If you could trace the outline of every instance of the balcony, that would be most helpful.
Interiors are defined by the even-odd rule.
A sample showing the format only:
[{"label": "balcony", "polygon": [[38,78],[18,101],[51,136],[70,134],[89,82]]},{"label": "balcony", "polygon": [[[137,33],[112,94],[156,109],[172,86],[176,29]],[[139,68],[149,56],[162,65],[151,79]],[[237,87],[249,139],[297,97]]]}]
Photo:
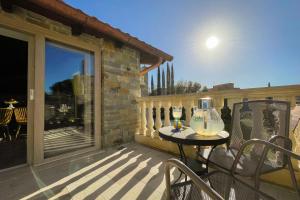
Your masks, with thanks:
[{"label": "balcony", "polygon": [[[226,98],[231,111],[234,103],[247,100],[267,99],[290,101],[292,112],[289,138],[293,141],[293,151],[300,155],[300,85],[271,87],[271,83],[278,84],[299,83],[299,60],[297,54],[298,37],[299,33],[294,20],[298,15],[297,5],[292,4],[288,6],[282,3],[265,2],[254,7],[235,2],[217,3],[210,5],[203,1],[170,5],[169,1],[161,1],[159,7],[151,1],[115,4],[112,10],[108,0],[107,8],[102,2],[100,6],[84,1],[89,7],[74,8],[75,2],[58,0],[54,1],[41,0],[21,1],[0,0],[1,87],[0,95],[0,199],[165,199],[167,186],[163,162],[185,151],[189,159],[199,159],[195,155],[196,151],[208,152],[211,147],[185,146],[178,151],[178,146],[159,137],[158,129],[173,124],[171,106],[184,106],[183,124],[189,126],[192,116],[192,110],[200,98],[210,97],[216,110],[220,113]],[[148,81],[155,68],[163,69],[162,76],[157,76],[157,93],[174,93],[178,79],[177,74],[184,75],[184,79],[201,81],[201,83],[211,85],[217,82],[233,81],[243,87],[269,83],[267,88],[237,89],[228,85],[225,91],[216,86],[215,90],[193,94],[140,97],[148,92],[148,83],[151,82],[152,93],[154,93],[154,80]],[[287,168],[284,161],[280,170],[262,176],[263,181],[262,185],[276,199],[294,199],[296,194],[291,189],[292,185],[300,185],[300,165],[297,161],[287,166],[296,171],[296,177],[292,182],[287,180]],[[138,33],[145,33],[142,40],[98,19],[103,17],[98,13],[121,18],[125,24],[113,23],[122,27],[130,25],[129,29],[135,28]],[[166,8],[174,9],[180,8],[183,12],[166,15]],[[179,170],[171,168],[171,181],[179,176]],[[272,125],[269,137],[278,133],[279,126]],[[285,161],[284,156],[277,154],[273,160]],[[153,46],[146,42],[155,39],[158,46]],[[155,8],[155,18],[151,9],[140,11],[144,8]],[[97,13],[86,13],[82,10],[94,11],[97,6]],[[250,128],[262,127],[261,121]],[[172,55],[160,49],[167,49],[175,53]],[[199,91],[200,83],[196,83],[197,87],[192,91]],[[266,154],[255,154],[256,158]],[[278,12],[279,7],[287,10]]]},{"label": "balcony", "polygon": [[[300,116],[298,102],[300,91],[300,85],[293,86],[287,86],[267,88],[258,88],[237,90],[215,91],[204,92],[195,94],[179,95],[154,96],[142,97],[137,100],[140,106],[139,118],[140,126],[135,136],[135,143],[127,144],[109,149],[105,149],[101,152],[95,152],[79,156],[73,156],[71,159],[54,162],[40,166],[28,167],[24,167],[8,171],[4,171],[0,173],[0,186],[1,198],[6,199],[126,199],[164,199],[165,195],[164,161],[173,157],[177,157],[178,149],[175,144],[161,139],[158,135],[157,130],[161,127],[173,124],[170,115],[170,106],[182,105],[185,109],[185,119],[184,123],[188,125],[191,119],[192,114],[191,110],[197,103],[198,99],[205,97],[211,97],[215,108],[220,112],[223,106],[224,99],[228,99],[228,105],[231,111],[234,103],[243,101],[246,97],[249,100],[255,100],[269,98],[276,100],[282,100],[291,102],[291,119],[290,138],[294,141],[293,149],[298,155],[300,152],[300,126],[296,126]],[[285,179],[286,173],[279,173],[269,174],[264,177],[264,186],[276,199],[296,199],[294,192],[289,189],[290,185]],[[193,146],[189,146],[184,148],[190,158],[194,155],[196,150]],[[172,171],[172,178],[178,177],[179,171]],[[299,183],[300,172],[298,168],[296,174]]]},{"label": "balcony", "polygon": [[[290,132],[289,136],[293,143],[293,150],[296,154],[300,154],[299,123],[300,112],[298,103],[300,88],[300,85],[288,86],[244,89],[239,89],[219,91],[215,91],[203,92],[195,94],[175,95],[142,97],[138,100],[141,108],[141,121],[140,130],[135,137],[136,142],[146,145],[150,147],[174,154],[180,154],[176,144],[162,139],[159,136],[157,131],[160,127],[171,125],[172,123],[170,118],[171,114],[171,106],[181,106],[185,109],[183,116],[185,116],[182,122],[188,126],[191,120],[192,108],[197,105],[199,99],[202,98],[208,97],[212,98],[213,104],[217,111],[221,114],[221,110],[223,106],[224,99],[227,99],[229,108],[232,110],[234,103],[241,102],[245,99],[252,100],[272,99],[286,101],[290,102],[291,107],[290,124]],[[271,173],[264,176],[261,178],[266,182],[271,182],[272,184],[291,187],[291,183],[288,179],[288,174],[285,172],[280,172],[276,173]],[[184,148],[185,152],[189,157],[194,158],[197,150],[196,146],[185,146]],[[296,174],[297,180],[300,177],[299,170],[299,162]]]},{"label": "balcony", "polygon": [[[79,157],[74,157],[71,159],[37,167],[25,167],[3,173],[0,174],[0,185],[1,199],[98,199],[102,200],[113,199],[151,199],[156,200],[165,198],[164,161],[175,156],[134,143],[131,143],[118,148],[114,148]],[[265,183],[263,187],[268,189],[277,199],[295,199],[295,194],[289,190],[272,184]],[[171,181],[180,174],[176,169],[171,172]]]},{"label": "balcony", "polygon": [[[214,91],[196,94],[184,95],[155,96],[143,97],[138,100],[141,109],[140,124],[140,128],[135,137],[136,142],[127,144],[104,150],[101,152],[95,152],[78,156],[74,156],[70,159],[66,160],[62,160],[48,164],[39,166],[18,168],[18,169],[0,173],[0,186],[1,198],[6,199],[118,199],[165,199],[165,192],[166,188],[164,170],[164,161],[170,158],[175,157],[178,153],[177,146],[170,142],[163,140],[158,136],[157,129],[171,124],[170,113],[169,108],[174,105],[181,105],[186,109],[186,114],[185,124],[189,124],[191,117],[191,108],[196,105],[198,99],[204,97],[212,97],[214,105],[219,112],[223,106],[224,98],[228,99],[229,106],[232,110],[233,103],[241,101],[246,97],[250,100],[259,99],[264,99],[271,96],[274,99],[291,101],[292,116],[291,121],[294,127],[299,117],[297,102],[297,96],[300,92],[300,86],[286,86],[284,87],[270,88],[250,89],[235,91]],[[290,184],[284,185],[284,181],[285,174],[272,174],[272,173],[262,178],[266,181],[261,185],[270,194],[277,199],[296,199],[296,193],[290,189]],[[293,147],[295,152],[299,153],[300,146],[299,131],[300,125],[295,129],[291,129],[290,136],[294,143]],[[192,158],[196,149],[193,147],[185,147],[187,154]],[[171,180],[179,176],[179,171],[173,169],[171,175]],[[155,120],[153,117],[153,108],[155,108]],[[295,174],[299,179],[299,169]],[[162,113],[162,109],[157,108],[164,108]]]}]

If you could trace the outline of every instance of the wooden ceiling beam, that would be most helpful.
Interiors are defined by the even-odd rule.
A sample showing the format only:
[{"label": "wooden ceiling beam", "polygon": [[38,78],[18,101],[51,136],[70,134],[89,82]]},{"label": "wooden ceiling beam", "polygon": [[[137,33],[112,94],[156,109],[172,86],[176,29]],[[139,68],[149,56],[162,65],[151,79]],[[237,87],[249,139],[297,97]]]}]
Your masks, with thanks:
[{"label": "wooden ceiling beam", "polygon": [[1,8],[6,12],[12,13],[13,11],[13,5],[11,1],[7,0],[2,0],[0,1],[1,5]]}]

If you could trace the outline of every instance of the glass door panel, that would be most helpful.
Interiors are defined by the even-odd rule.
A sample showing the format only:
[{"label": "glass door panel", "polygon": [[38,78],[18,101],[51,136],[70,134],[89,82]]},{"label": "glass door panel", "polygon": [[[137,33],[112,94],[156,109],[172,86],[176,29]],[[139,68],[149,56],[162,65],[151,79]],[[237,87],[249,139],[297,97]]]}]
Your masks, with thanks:
[{"label": "glass door panel", "polygon": [[79,50],[74,48],[55,43],[50,41],[46,41],[45,74],[45,113],[44,117],[45,122],[44,129],[44,157],[47,158],[58,155],[93,146],[95,145],[94,140],[94,56],[91,52]]},{"label": "glass door panel", "polygon": [[0,28],[0,33],[4,32],[4,35],[0,35],[0,58],[1,62],[0,73],[0,96],[0,170],[6,168],[14,167],[14,166],[26,163],[27,159],[27,91],[28,59],[28,41],[17,39],[13,37],[14,36],[19,36],[19,34],[13,32],[12,36],[5,36],[5,33],[11,33],[11,31],[5,30]]}]

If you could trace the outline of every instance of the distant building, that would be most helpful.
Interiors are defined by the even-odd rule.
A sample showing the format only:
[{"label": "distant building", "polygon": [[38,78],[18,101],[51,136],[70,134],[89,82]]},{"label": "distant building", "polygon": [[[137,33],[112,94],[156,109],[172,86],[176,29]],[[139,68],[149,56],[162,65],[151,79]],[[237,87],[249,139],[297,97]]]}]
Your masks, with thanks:
[{"label": "distant building", "polygon": [[209,89],[209,91],[214,91],[229,90],[235,89],[239,89],[241,88],[236,88],[234,87],[234,83],[226,83],[224,84],[214,85],[213,88]]}]

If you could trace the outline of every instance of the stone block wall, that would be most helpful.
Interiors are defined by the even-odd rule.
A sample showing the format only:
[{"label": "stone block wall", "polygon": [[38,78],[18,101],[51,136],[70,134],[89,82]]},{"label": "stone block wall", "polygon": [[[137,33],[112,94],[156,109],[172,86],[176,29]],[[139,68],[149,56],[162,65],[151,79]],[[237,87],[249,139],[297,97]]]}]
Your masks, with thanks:
[{"label": "stone block wall", "polygon": [[[149,96],[148,85],[148,73],[144,74],[146,75],[140,77],[141,92],[141,96]],[[146,68],[145,66],[140,69],[142,70]]]},{"label": "stone block wall", "polygon": [[104,147],[110,146],[134,140],[134,136],[139,126],[139,108],[137,102],[137,98],[141,96],[140,79],[139,73],[140,69],[140,57],[139,52],[125,46],[118,48],[111,42],[104,42],[103,54],[102,55],[103,58],[102,71],[102,143]]},{"label": "stone block wall", "polygon": [[[115,46],[113,41],[105,40],[84,33],[77,37],[81,40],[89,44],[99,45],[102,49],[102,59],[101,80],[102,86],[101,91],[95,91],[102,93],[101,118],[101,139],[103,148],[118,144],[132,141],[134,140],[134,136],[139,126],[139,110],[136,98],[141,97],[140,78],[139,74],[140,68],[140,56],[139,52],[126,46],[120,47]],[[0,15],[4,14],[14,19],[21,19],[25,21],[48,30],[54,32],[64,35],[72,36],[71,28],[60,23],[47,18],[22,8],[14,7],[14,10],[12,14],[4,12],[0,6]],[[69,46],[73,44],[65,44]]]}]

